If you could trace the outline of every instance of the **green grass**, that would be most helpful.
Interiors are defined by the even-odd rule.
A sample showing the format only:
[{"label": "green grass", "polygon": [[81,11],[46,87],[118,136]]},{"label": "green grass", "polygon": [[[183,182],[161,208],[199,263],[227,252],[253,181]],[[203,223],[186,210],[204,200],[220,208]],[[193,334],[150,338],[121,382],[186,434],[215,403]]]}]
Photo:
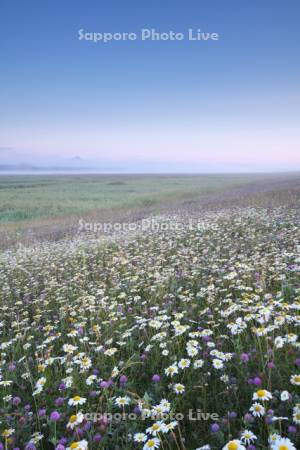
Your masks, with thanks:
[{"label": "green grass", "polygon": [[131,208],[140,208],[158,205],[163,202],[172,202],[180,200],[190,199],[210,193],[219,192],[262,180],[265,176],[257,175],[192,175],[188,176],[180,175],[85,175],[51,176],[30,175],[26,176],[0,176],[0,225],[18,224],[63,217],[76,216],[88,212],[102,212],[106,210],[115,210]]}]

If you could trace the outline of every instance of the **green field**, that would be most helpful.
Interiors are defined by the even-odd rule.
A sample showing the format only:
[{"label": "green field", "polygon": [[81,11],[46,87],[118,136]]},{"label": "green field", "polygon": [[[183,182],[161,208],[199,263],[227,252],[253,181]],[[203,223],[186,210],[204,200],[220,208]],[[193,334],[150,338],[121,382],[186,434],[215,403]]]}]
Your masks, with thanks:
[{"label": "green field", "polygon": [[[38,175],[34,176],[0,176],[0,225],[16,224],[74,216],[89,213],[101,212],[131,208],[136,209],[159,205],[165,202],[176,202],[196,198],[204,195],[228,190],[255,183],[261,183],[266,179],[266,175],[128,175],[89,175],[43,176]],[[269,174],[268,179],[273,178]]]},{"label": "green field", "polygon": [[184,211],[188,214],[197,210],[228,208],[239,206],[264,204],[282,202],[282,194],[286,201],[286,193],[296,189],[295,197],[299,190],[299,174],[239,174],[173,175],[28,175],[0,176],[0,249],[5,250],[22,244],[29,245],[42,241],[57,241],[74,236],[78,233],[78,226],[80,219],[88,222],[131,223],[153,215],[173,213],[177,211]]}]

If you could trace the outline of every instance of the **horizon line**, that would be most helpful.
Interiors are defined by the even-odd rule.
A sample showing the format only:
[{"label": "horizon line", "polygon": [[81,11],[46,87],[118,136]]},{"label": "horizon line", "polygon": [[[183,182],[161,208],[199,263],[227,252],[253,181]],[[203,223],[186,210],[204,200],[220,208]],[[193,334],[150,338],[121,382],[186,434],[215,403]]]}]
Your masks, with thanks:
[{"label": "horizon line", "polygon": [[148,172],[142,171],[117,171],[109,172],[77,170],[78,169],[70,170],[51,170],[21,171],[23,170],[18,171],[0,170],[0,176],[9,176],[13,175],[18,176],[50,175],[62,175],[109,175],[171,175],[242,175],[269,175],[300,174],[300,168],[298,169],[283,170],[261,171],[221,171],[191,172],[187,171],[183,172],[173,171],[168,172],[166,171],[161,172],[153,171]]}]

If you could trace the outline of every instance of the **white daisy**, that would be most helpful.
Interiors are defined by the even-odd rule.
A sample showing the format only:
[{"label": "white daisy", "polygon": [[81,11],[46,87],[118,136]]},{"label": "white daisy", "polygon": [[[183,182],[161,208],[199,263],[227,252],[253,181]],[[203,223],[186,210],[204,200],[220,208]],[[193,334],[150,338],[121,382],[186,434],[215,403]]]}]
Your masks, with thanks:
[{"label": "white daisy", "polygon": [[178,395],[181,394],[183,394],[185,391],[185,386],[180,383],[176,383],[173,387],[174,392]]},{"label": "white daisy", "polygon": [[135,442],[140,443],[144,442],[148,439],[147,438],[146,434],[142,433],[136,433],[133,438]]},{"label": "white daisy", "polygon": [[213,359],[212,363],[214,368],[217,369],[222,369],[224,366],[223,360],[222,362],[220,359],[214,358],[216,359]]},{"label": "white daisy", "polygon": [[153,438],[149,440],[148,440],[143,447],[143,450],[147,450],[156,449],[160,447],[160,440],[157,438]]},{"label": "white daisy", "polygon": [[165,370],[165,374],[168,376],[172,377],[176,374],[178,373],[178,368],[176,364],[175,363],[173,364],[167,368]]},{"label": "white daisy", "polygon": [[272,399],[272,394],[268,391],[264,389],[261,389],[257,391],[253,394],[253,400],[266,401],[268,401]]},{"label": "white daisy", "polygon": [[222,450],[246,450],[245,446],[243,446],[240,440],[232,440],[225,445]]},{"label": "white daisy", "polygon": [[272,450],[296,450],[296,448],[292,442],[287,438],[279,437],[275,442],[272,447]]},{"label": "white daisy", "polygon": [[77,441],[72,443],[66,450],[87,450],[88,448],[88,442],[85,440],[80,440],[82,441]]},{"label": "white daisy", "polygon": [[190,365],[190,360],[188,359],[181,359],[178,364],[178,366],[180,369],[184,369],[189,367]]},{"label": "white daisy", "polygon": [[152,426],[147,428],[146,431],[147,434],[151,434],[152,436],[156,436],[160,433],[163,432],[163,433],[167,431],[165,423],[161,421],[159,421],[152,424]]},{"label": "white daisy", "polygon": [[241,435],[241,441],[246,444],[249,445],[254,442],[257,438],[257,437],[254,433],[249,430],[244,430],[244,431]]},{"label": "white daisy", "polygon": [[292,375],[290,379],[291,384],[296,385],[300,385],[300,375]]},{"label": "white daisy", "polygon": [[123,396],[125,397],[117,397],[115,400],[115,404],[120,407],[122,407],[126,405],[129,405],[131,403],[131,399],[127,396]]},{"label": "white daisy", "polygon": [[250,409],[251,412],[254,417],[261,417],[265,415],[265,408],[260,404],[256,402],[256,403],[253,404]]},{"label": "white daisy", "polygon": [[68,404],[71,406],[83,405],[86,401],[86,398],[81,397],[78,395],[76,396],[72,397],[74,398],[69,399]]}]

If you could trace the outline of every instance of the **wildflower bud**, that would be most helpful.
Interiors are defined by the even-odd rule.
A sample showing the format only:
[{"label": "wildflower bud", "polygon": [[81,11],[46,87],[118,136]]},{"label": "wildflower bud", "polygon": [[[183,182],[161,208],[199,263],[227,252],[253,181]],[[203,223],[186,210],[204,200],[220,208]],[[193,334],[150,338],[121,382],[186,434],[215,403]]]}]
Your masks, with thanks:
[{"label": "wildflower bud", "polygon": [[249,360],[250,359],[248,354],[246,353],[242,353],[240,356],[241,361],[247,363]]},{"label": "wildflower bud", "polygon": [[247,413],[246,413],[244,417],[244,421],[247,423],[253,423],[255,420],[253,416],[251,415],[253,414]]},{"label": "wildflower bud", "polygon": [[95,443],[99,443],[102,439],[102,435],[98,433],[96,434],[95,435],[93,439]]},{"label": "wildflower bud", "polygon": [[11,373],[12,372],[16,370],[16,364],[14,363],[10,363],[8,367],[8,369]]},{"label": "wildflower bud", "polygon": [[30,442],[25,446],[25,450],[36,450],[36,445],[35,447],[34,443]]},{"label": "wildflower bud", "polygon": [[60,415],[58,411],[53,411],[50,415],[50,420],[54,422],[58,421],[60,419]]},{"label": "wildflower bud", "polygon": [[21,401],[20,397],[15,397],[12,399],[12,403],[14,406],[18,406],[21,402]]},{"label": "wildflower bud", "polygon": [[19,424],[20,426],[24,426],[26,423],[26,417],[22,416],[21,416],[19,420]]},{"label": "wildflower bud", "polygon": [[91,427],[91,423],[89,422],[85,423],[83,426],[83,430],[85,431],[89,431]]},{"label": "wildflower bud", "polygon": [[141,412],[140,408],[136,405],[133,410],[134,414],[139,415],[141,414]]},{"label": "wildflower bud", "polygon": [[124,387],[128,380],[128,379],[125,375],[121,375],[120,380],[120,386],[123,387]]},{"label": "wildflower bud", "polygon": [[159,375],[158,374],[154,374],[152,377],[152,381],[156,383],[160,382],[161,379]]},{"label": "wildflower bud", "polygon": [[253,384],[257,386],[261,385],[262,383],[262,381],[260,377],[256,376],[253,381]]},{"label": "wildflower bud", "polygon": [[214,434],[215,433],[219,432],[220,428],[220,427],[217,423],[213,423],[211,426],[211,430]]},{"label": "wildflower bud", "polygon": [[290,400],[290,395],[288,391],[282,391],[280,397],[281,401],[286,401]]},{"label": "wildflower bud", "polygon": [[62,406],[64,402],[64,398],[60,397],[58,397],[55,401],[55,405],[58,406]]},{"label": "wildflower bud", "polygon": [[79,428],[76,428],[75,435],[76,433],[77,438],[82,438],[84,434],[84,432],[81,428],[77,427]]},{"label": "wildflower bud", "polygon": [[46,409],[40,409],[38,413],[39,417],[41,418],[45,416],[46,414]]},{"label": "wildflower bud", "polygon": [[90,397],[93,398],[97,396],[97,391],[90,391],[89,394]]}]

